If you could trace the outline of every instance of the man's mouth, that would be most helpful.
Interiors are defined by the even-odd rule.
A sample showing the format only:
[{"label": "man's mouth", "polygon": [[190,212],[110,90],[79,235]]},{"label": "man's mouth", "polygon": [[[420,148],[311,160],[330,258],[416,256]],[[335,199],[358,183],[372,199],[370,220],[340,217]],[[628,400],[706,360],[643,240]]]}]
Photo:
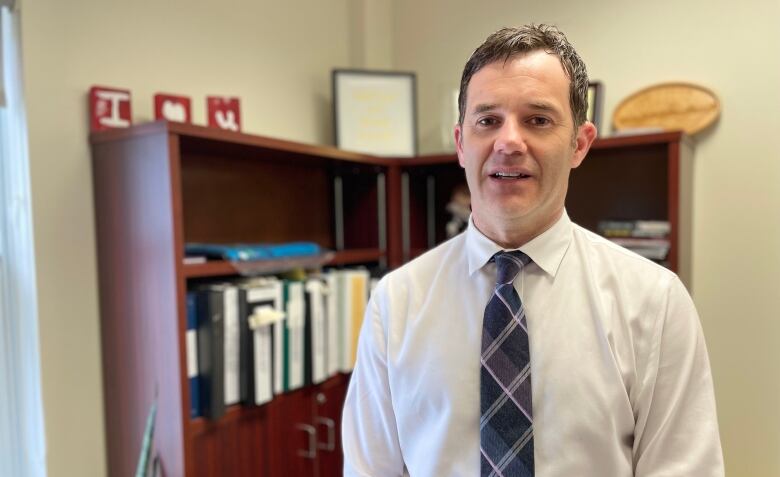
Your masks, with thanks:
[{"label": "man's mouth", "polygon": [[512,180],[525,179],[531,177],[530,175],[518,172],[496,172],[490,176],[497,179],[508,180]]}]

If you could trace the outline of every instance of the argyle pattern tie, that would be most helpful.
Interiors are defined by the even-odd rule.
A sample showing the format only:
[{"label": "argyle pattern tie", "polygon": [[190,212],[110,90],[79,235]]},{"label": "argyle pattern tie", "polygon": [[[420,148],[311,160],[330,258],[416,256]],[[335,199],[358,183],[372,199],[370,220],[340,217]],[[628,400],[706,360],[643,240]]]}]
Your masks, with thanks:
[{"label": "argyle pattern tie", "polygon": [[520,270],[531,261],[523,252],[498,252],[493,258],[497,267],[497,277],[495,290],[485,309],[482,337],[480,390],[481,411],[480,428],[481,477],[532,477],[534,473],[534,460],[530,360],[530,354],[527,324],[523,305],[513,283]]}]

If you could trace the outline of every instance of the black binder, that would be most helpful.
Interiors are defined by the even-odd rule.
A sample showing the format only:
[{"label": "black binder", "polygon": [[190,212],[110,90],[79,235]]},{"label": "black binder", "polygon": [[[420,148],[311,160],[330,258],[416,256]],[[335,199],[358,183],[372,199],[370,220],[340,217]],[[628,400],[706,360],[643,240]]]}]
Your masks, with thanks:
[{"label": "black binder", "polygon": [[223,290],[218,286],[211,286],[197,290],[198,358],[200,381],[200,393],[202,400],[202,407],[204,415],[211,419],[217,419],[225,413],[224,390],[224,319]]}]

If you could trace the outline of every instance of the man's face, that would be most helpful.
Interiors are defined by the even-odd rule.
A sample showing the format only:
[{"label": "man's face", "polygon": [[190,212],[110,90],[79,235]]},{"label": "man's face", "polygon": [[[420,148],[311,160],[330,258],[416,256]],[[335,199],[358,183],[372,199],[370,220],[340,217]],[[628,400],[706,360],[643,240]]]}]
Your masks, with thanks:
[{"label": "man's face", "polygon": [[569,99],[569,80],[558,57],[540,50],[515,57],[506,62],[498,61],[487,65],[473,75],[467,90],[467,101],[463,124],[454,128],[460,166],[464,167],[471,194],[473,219],[478,228],[489,237],[500,242],[506,230],[521,230],[531,238],[544,231],[560,217],[564,204],[570,170],[580,165],[596,133],[594,126],[588,122],[575,130]]}]

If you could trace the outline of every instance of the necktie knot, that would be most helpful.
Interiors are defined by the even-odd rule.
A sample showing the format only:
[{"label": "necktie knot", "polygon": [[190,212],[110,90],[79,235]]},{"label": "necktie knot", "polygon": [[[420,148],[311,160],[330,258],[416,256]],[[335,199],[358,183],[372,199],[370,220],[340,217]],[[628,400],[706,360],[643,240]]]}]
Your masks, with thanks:
[{"label": "necktie knot", "polygon": [[509,252],[503,251],[497,253],[493,256],[497,269],[497,276],[496,281],[497,285],[508,284],[513,282],[522,268],[530,262],[530,258],[523,252],[518,250]]}]

